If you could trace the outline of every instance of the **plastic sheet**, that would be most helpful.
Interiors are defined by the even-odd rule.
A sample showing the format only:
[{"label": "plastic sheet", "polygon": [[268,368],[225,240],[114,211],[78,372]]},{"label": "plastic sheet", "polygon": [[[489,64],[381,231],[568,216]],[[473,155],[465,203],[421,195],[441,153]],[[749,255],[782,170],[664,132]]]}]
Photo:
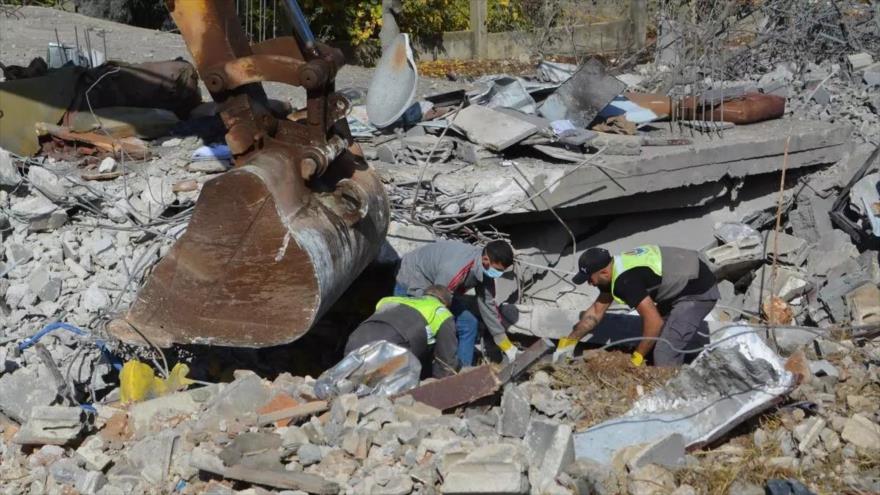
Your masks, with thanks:
[{"label": "plastic sheet", "polygon": [[315,385],[315,393],[318,398],[325,400],[342,394],[353,393],[360,397],[368,395],[391,396],[411,389],[418,385],[422,367],[416,356],[404,348],[385,341],[378,341],[361,347],[350,353],[334,366],[321,374]]},{"label": "plastic sheet", "polygon": [[180,390],[194,382],[186,377],[189,372],[188,366],[178,362],[169,373],[168,379],[157,378],[151,366],[136,360],[132,360],[125,363],[120,373],[120,399],[123,404],[159,397],[168,393]]},{"label": "plastic sheet", "polygon": [[660,389],[638,399],[630,410],[620,417],[603,422],[575,435],[575,452],[578,459],[586,458],[602,464],[609,464],[617,450],[634,445],[651,442],[676,433],[683,435],[687,448],[696,448],[716,440],[747,419],[770,407],[776,399],[790,392],[796,384],[796,377],[785,369],[785,363],[755,332],[755,328],[747,326],[731,326],[720,332],[716,344],[701,353],[691,365],[684,367]]}]

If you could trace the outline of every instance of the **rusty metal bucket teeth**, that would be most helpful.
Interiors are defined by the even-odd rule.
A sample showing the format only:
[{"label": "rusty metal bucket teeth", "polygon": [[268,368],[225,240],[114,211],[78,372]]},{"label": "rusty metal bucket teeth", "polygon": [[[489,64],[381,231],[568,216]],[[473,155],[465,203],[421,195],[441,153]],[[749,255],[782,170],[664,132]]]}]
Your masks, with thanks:
[{"label": "rusty metal bucket teeth", "polygon": [[306,185],[282,150],[273,149],[256,153],[247,163],[205,183],[187,230],[154,270],[124,319],[111,322],[109,330],[124,340],[143,345],[146,339],[162,348],[176,342],[251,347],[260,347],[289,343],[304,335],[378,252],[388,224],[388,201],[380,180],[354,147],[337,158],[317,184]]}]

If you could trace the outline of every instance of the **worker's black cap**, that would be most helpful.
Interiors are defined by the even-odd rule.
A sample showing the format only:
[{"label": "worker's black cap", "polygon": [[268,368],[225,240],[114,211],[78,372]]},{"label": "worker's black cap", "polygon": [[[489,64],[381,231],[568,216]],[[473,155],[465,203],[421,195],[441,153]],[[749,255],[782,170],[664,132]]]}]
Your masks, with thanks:
[{"label": "worker's black cap", "polygon": [[578,261],[579,269],[577,273],[572,277],[572,282],[576,284],[582,284],[588,280],[593,273],[607,266],[612,261],[612,257],[606,249],[594,247],[583,252]]}]

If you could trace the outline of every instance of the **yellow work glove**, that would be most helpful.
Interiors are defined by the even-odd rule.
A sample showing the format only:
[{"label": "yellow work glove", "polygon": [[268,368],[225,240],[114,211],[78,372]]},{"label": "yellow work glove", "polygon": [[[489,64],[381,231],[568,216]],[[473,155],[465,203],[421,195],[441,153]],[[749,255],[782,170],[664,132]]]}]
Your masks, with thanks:
[{"label": "yellow work glove", "polygon": [[573,355],[576,346],[578,342],[578,339],[562,338],[558,340],[557,348],[552,357],[553,362],[558,362],[564,359],[570,359]]},{"label": "yellow work glove", "polygon": [[508,363],[512,363],[515,359],[518,353],[519,353],[519,349],[512,343],[506,335],[497,342],[498,347],[504,354],[508,358]]},{"label": "yellow work glove", "polygon": [[634,366],[639,367],[643,365],[644,363],[644,356],[640,353],[636,351],[632,353],[631,361]]}]

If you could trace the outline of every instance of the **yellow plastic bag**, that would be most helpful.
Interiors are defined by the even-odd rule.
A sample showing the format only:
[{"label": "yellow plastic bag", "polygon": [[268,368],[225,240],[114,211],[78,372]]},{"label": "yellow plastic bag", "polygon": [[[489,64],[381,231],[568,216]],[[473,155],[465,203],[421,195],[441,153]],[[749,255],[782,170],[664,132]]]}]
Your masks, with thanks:
[{"label": "yellow plastic bag", "polygon": [[156,377],[152,368],[148,365],[137,360],[130,360],[125,363],[120,373],[121,391],[120,389],[121,402],[125,404],[137,402],[162,396],[168,393],[180,390],[192,383],[186,376],[190,371],[186,364],[178,363],[172,368],[167,379]]}]

